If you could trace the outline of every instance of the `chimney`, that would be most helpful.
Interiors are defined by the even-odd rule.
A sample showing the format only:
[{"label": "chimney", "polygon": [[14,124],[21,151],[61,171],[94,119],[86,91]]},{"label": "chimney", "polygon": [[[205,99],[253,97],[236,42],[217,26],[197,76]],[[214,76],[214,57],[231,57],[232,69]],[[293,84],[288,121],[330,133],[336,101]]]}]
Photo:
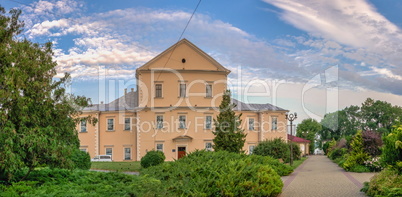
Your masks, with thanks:
[{"label": "chimney", "polygon": [[127,88],[125,88],[124,91],[124,95],[128,94],[127,93]]},{"label": "chimney", "polygon": [[134,88],[131,88],[131,92],[134,92]]}]

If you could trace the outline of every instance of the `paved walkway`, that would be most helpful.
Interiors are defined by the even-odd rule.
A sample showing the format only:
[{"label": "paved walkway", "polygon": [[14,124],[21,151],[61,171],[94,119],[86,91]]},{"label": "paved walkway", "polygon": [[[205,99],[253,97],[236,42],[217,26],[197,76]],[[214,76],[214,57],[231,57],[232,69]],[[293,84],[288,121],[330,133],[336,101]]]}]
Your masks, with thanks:
[{"label": "paved walkway", "polygon": [[291,176],[281,177],[284,182],[284,186],[280,197],[330,197],[328,196],[337,197],[344,197],[365,196],[365,194],[359,190],[363,187],[363,182],[371,180],[370,179],[375,173],[353,173],[345,171],[330,160],[325,156],[315,156],[311,156],[290,175]]}]

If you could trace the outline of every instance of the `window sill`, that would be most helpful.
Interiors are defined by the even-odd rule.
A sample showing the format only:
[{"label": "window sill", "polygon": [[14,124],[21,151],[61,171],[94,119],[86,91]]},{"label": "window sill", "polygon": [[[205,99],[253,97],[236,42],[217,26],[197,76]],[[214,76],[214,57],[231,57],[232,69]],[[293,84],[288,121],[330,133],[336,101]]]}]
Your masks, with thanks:
[{"label": "window sill", "polygon": [[214,97],[210,96],[207,96],[203,98],[207,99],[212,99]]},{"label": "window sill", "polygon": [[178,96],[178,98],[188,98],[188,96],[182,97],[183,96]]},{"label": "window sill", "polygon": [[164,97],[154,97],[154,99],[164,99]]},{"label": "window sill", "polygon": [[181,130],[187,129],[188,128],[177,128]]},{"label": "window sill", "polygon": [[129,130],[125,130],[127,129],[123,130],[124,131],[131,131],[131,129]]},{"label": "window sill", "polygon": [[88,133],[88,131],[81,131],[78,133]]},{"label": "window sill", "polygon": [[115,132],[115,130],[106,130],[106,132]]}]

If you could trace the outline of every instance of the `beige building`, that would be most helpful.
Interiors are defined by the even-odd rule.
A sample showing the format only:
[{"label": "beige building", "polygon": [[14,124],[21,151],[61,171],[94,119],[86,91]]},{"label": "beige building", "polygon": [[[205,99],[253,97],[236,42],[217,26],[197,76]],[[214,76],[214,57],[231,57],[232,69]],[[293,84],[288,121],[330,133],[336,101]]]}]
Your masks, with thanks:
[{"label": "beige building", "polygon": [[[187,153],[199,149],[212,150],[214,136],[212,132],[214,128],[213,120],[218,115],[223,93],[227,86],[227,77],[230,72],[215,60],[196,46],[184,38],[136,70],[136,79],[137,89],[126,90],[123,96],[107,104],[97,104],[85,109],[82,116],[91,115],[99,119],[95,126],[82,122],[78,126],[81,149],[88,152],[92,157],[106,154],[111,155],[114,161],[138,161],[150,150],[159,150],[164,152],[167,160],[178,159]],[[280,137],[287,141],[287,135],[285,114],[287,110],[268,104],[247,104],[233,99],[233,103],[237,104],[235,111],[242,114],[242,127],[247,134],[246,142],[243,149],[248,153],[252,153],[253,148],[261,141]]]}]

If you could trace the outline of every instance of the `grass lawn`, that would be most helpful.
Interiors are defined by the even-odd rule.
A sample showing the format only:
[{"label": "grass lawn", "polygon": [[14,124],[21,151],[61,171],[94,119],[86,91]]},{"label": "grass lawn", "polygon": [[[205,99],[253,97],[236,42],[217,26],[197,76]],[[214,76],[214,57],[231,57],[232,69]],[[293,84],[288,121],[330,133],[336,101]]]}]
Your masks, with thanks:
[{"label": "grass lawn", "polygon": [[107,170],[116,171],[121,171],[119,172],[126,171],[139,171],[141,168],[140,162],[138,161],[135,161],[131,162],[91,162],[91,169]]},{"label": "grass lawn", "polygon": [[305,161],[308,157],[303,157],[299,160],[297,160],[293,161],[293,165],[291,166],[294,170],[295,169]]}]

